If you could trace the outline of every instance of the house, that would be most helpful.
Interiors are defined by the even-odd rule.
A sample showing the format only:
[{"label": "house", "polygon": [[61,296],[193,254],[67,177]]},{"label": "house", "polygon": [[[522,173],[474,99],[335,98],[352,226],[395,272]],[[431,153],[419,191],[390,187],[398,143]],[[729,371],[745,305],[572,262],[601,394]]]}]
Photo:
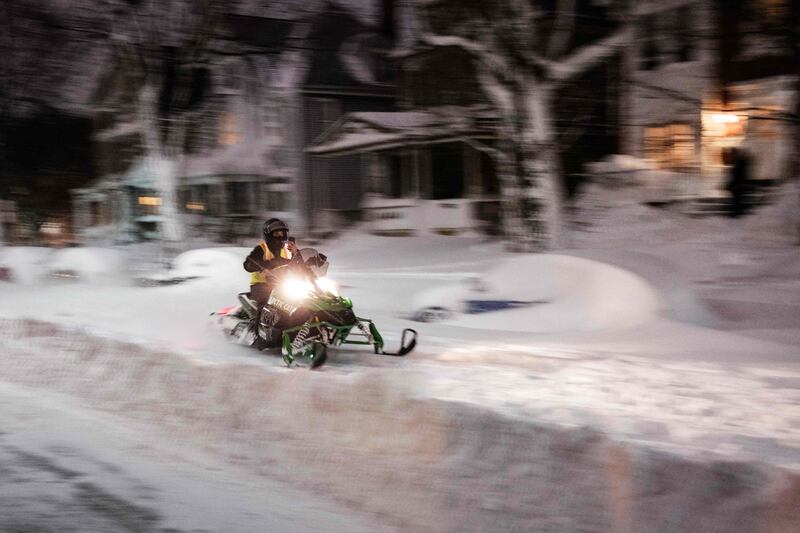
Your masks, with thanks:
[{"label": "house", "polygon": [[[363,204],[371,231],[383,234],[408,234],[420,231],[453,234],[476,230],[492,234],[501,233],[501,186],[493,154],[501,147],[500,118],[483,91],[472,55],[457,47],[432,47],[412,40],[391,53],[399,69],[399,110],[394,112],[351,113],[343,117],[317,138],[308,151],[315,156],[337,159],[359,155],[370,177]],[[583,173],[583,163],[618,150],[618,104],[615,93],[619,63],[613,60],[588,71],[558,94],[556,119],[564,176],[564,190],[573,190],[572,178]],[[591,6],[583,6],[572,44],[577,47],[590,42],[609,28],[595,22],[604,15],[593,12]],[[464,6],[451,1],[445,10],[449,14],[457,13]]]},{"label": "house", "polygon": [[230,40],[222,42],[210,79],[211,90],[199,110],[197,118],[188,128],[183,156],[178,167],[180,203],[191,234],[213,240],[230,241],[258,236],[261,224],[269,216],[280,216],[291,221],[296,218],[291,192],[298,180],[296,139],[298,129],[294,115],[297,106],[292,97],[292,87],[286,87],[282,78],[284,71],[299,68],[291,50],[302,37],[303,27],[293,21],[232,14],[227,16]]},{"label": "house", "polygon": [[[192,87],[181,146],[172,147],[180,155],[174,159],[179,203],[189,235],[214,240],[231,240],[242,234],[253,235],[257,221],[265,216],[260,200],[295,180],[286,155],[287,131],[274,115],[281,107],[270,86],[295,25],[289,21],[228,13],[224,15],[208,45],[210,58]],[[100,178],[91,186],[73,190],[73,220],[84,241],[129,242],[159,237],[161,199],[156,191],[154,162],[146,157],[136,101],[137,86],[122,71],[123,66],[117,62],[109,71],[94,100],[95,116],[94,150]]]},{"label": "house", "polygon": [[[352,218],[360,202],[362,177],[358,162],[344,160],[335,164],[312,159],[303,149],[343,112],[393,109],[395,97],[393,71],[382,58],[391,45],[391,9],[380,25],[371,26],[335,2],[327,2],[316,11],[289,20],[228,12],[209,45],[208,69],[191,110],[186,115],[185,135],[175,163],[179,204],[189,236],[228,242],[258,236],[263,219],[277,215],[299,230],[329,223],[336,217]],[[112,70],[96,98],[96,132],[94,136],[102,177],[94,185],[73,191],[74,217],[84,239],[108,239],[120,242],[158,237],[160,202],[143,149],[141,126],[136,113],[135,89],[119,70]]]},{"label": "house", "polygon": [[637,38],[625,57],[626,88],[621,97],[625,125],[621,152],[643,159],[644,180],[663,191],[665,198],[703,198],[723,195],[726,166],[722,155],[728,147],[739,147],[750,153],[752,177],[765,183],[785,178],[791,143],[790,121],[786,120],[791,110],[796,59],[781,34],[789,36],[789,12],[791,0],[681,0],[644,2],[639,6]]},{"label": "house", "polygon": [[409,234],[420,230],[444,233],[458,233],[496,222],[499,187],[493,160],[487,152],[496,141],[496,116],[483,95],[470,57],[459,49],[431,49],[416,46],[393,51],[392,56],[398,65],[400,110],[389,112],[353,112],[342,117],[318,136],[308,151],[312,156],[337,161],[347,158],[357,161],[366,171],[365,196],[361,204],[372,232],[383,234]]},{"label": "house", "polygon": [[393,45],[394,25],[393,2],[383,1],[380,22],[374,27],[368,26],[346,9],[333,2],[328,2],[323,9],[309,20],[310,29],[307,37],[306,74],[299,88],[299,115],[297,119],[302,131],[299,144],[302,149],[301,172],[298,194],[300,211],[308,231],[324,233],[359,218],[363,194],[368,171],[358,156],[346,155],[335,159],[321,158],[305,150],[325,131],[345,114],[360,112],[387,112],[396,108],[396,71],[386,55]]}]

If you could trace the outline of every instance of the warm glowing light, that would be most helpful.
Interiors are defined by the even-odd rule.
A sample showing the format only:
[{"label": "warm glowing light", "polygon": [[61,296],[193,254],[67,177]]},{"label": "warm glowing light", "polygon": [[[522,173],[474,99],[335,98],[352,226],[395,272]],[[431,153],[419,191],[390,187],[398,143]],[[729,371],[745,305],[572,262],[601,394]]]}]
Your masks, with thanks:
[{"label": "warm glowing light", "polygon": [[737,123],[740,120],[738,116],[733,114],[714,114],[711,116],[711,120],[716,123],[725,124]]},{"label": "warm glowing light", "polygon": [[57,235],[62,233],[63,229],[61,224],[56,222],[47,222],[42,224],[40,228],[40,232],[47,235]]},{"label": "warm glowing light", "polygon": [[190,202],[186,204],[186,208],[189,210],[194,211],[205,211],[205,206],[203,203],[195,202]]},{"label": "warm glowing light", "polygon": [[231,146],[239,143],[241,135],[241,133],[238,122],[237,116],[231,113],[226,113],[221,119],[218,135],[218,143],[222,146]]},{"label": "warm glowing light", "polygon": [[281,292],[289,299],[296,301],[301,300],[307,297],[313,289],[312,285],[308,280],[293,278],[287,278],[281,285]]},{"label": "warm glowing light", "polygon": [[338,297],[338,289],[336,283],[328,277],[317,278],[316,283],[319,288],[324,291],[332,294]]},{"label": "warm glowing light", "polygon": [[161,199],[158,197],[139,196],[138,201],[139,205],[148,206],[161,206]]}]

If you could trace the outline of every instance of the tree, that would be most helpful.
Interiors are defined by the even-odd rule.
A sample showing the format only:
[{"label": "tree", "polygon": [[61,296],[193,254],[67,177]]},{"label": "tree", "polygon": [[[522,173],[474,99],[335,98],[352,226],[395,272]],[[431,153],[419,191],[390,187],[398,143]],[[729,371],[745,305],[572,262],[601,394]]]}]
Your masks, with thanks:
[{"label": "tree", "polygon": [[421,30],[420,40],[428,46],[461,48],[473,56],[479,74],[481,86],[501,116],[505,147],[498,151],[506,229],[511,248],[517,251],[541,251],[560,247],[562,243],[562,218],[563,202],[560,187],[559,141],[553,126],[556,95],[561,88],[594,66],[617,53],[632,37],[632,26],[626,1],[607,0],[596,26],[603,31],[589,42],[581,42],[581,36],[575,33],[579,2],[575,0],[469,0],[451,3],[444,0],[417,0]]},{"label": "tree", "polygon": [[111,0],[112,6],[111,37],[120,67],[136,91],[135,104],[146,164],[160,198],[161,234],[166,244],[182,241],[185,232],[178,208],[176,176],[177,159],[183,153],[186,125],[191,111],[201,98],[206,83],[210,44],[221,11],[217,0]]}]

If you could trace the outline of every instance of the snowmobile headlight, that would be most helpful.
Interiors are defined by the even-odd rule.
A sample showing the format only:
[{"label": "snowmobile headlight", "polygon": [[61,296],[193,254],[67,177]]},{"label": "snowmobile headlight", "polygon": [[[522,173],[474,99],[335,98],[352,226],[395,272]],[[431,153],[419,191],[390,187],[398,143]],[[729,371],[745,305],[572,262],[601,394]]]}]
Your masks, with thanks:
[{"label": "snowmobile headlight", "polygon": [[313,289],[312,285],[309,281],[301,279],[292,278],[284,280],[281,286],[281,291],[285,296],[287,298],[296,301],[304,299],[310,294]]},{"label": "snowmobile headlight", "polygon": [[337,284],[331,279],[327,277],[321,277],[316,280],[316,285],[322,290],[335,296],[339,296]]}]

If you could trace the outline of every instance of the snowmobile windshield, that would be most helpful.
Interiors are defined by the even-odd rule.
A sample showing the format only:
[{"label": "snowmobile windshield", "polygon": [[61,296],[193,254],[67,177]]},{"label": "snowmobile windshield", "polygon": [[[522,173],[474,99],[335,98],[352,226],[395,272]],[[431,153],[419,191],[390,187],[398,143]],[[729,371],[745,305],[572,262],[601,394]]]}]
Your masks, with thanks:
[{"label": "snowmobile windshield", "polygon": [[311,248],[304,248],[298,251],[304,263],[314,274],[316,276],[320,278],[326,276],[329,264],[325,255],[320,253],[315,249]]}]

